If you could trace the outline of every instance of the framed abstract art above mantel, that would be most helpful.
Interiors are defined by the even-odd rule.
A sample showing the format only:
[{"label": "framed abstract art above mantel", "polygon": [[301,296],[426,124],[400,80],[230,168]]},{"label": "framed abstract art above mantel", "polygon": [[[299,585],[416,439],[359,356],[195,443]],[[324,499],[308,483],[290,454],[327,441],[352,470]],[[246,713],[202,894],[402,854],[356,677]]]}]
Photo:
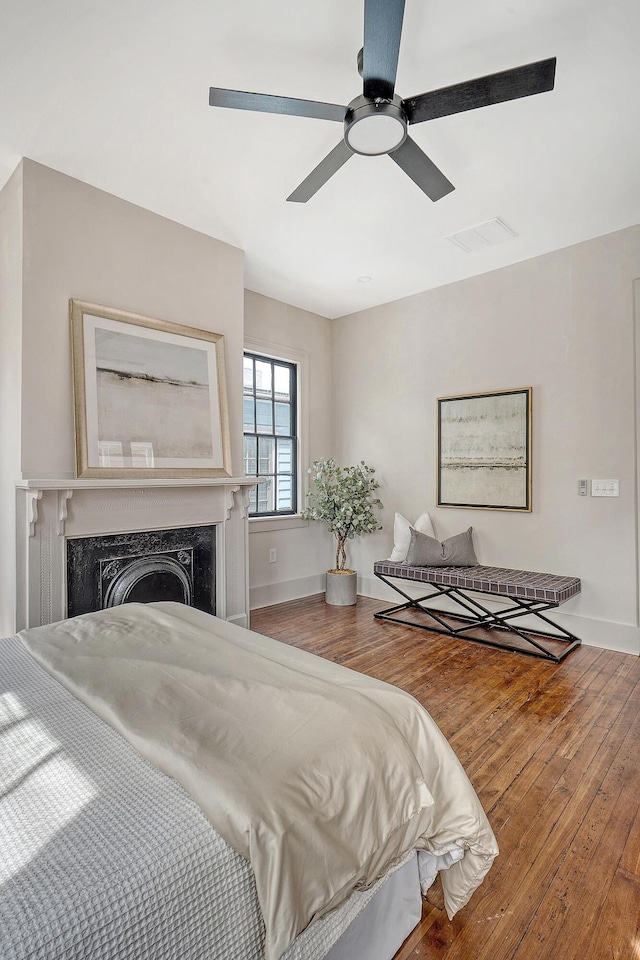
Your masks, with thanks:
[{"label": "framed abstract art above mantel", "polygon": [[520,511],[531,512],[531,485],[532,387],[489,392],[437,399],[438,423],[438,455],[437,506]]},{"label": "framed abstract art above mantel", "polygon": [[232,477],[224,355],[224,337],[219,334],[73,299],[70,308],[77,478]]}]

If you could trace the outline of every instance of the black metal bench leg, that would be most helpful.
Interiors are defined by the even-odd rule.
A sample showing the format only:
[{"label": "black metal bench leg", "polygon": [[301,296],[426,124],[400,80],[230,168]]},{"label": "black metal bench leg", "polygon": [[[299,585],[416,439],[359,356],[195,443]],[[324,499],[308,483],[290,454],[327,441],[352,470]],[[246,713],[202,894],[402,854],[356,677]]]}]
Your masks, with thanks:
[{"label": "black metal bench leg", "polygon": [[[550,602],[522,600],[518,598],[489,594],[497,599],[510,600],[512,605],[505,610],[492,611],[458,587],[435,584],[429,584],[434,588],[432,592],[419,598],[412,598],[388,578],[374,571],[380,580],[404,598],[405,602],[385,609],[374,614],[374,618],[455,637],[459,637],[511,652],[518,652],[559,663],[581,642],[579,638],[543,615],[541,611],[556,608],[558,604]],[[478,627],[491,630],[495,629],[512,633],[525,643],[527,647],[471,635],[469,631]],[[534,617],[553,627],[555,632],[535,629],[520,628],[511,621],[523,616]],[[445,611],[424,605],[425,601],[447,596],[467,612]],[[423,613],[439,626],[401,618],[397,614],[409,609]],[[559,653],[555,653],[536,638],[546,638],[568,645]],[[447,618],[465,622],[463,626],[451,626]]]}]

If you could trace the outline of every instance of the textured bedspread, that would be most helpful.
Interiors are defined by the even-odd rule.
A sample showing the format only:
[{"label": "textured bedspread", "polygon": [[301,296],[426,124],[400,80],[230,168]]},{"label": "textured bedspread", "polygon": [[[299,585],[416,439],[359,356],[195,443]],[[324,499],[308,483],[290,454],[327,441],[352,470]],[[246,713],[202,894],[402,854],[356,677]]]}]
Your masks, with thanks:
[{"label": "textured bedspread", "polygon": [[463,770],[434,723],[412,698],[395,688],[177,604],[129,605],[22,633],[21,638],[32,654],[58,679],[123,734],[144,756],[184,785],[224,839],[252,865],[266,930],[265,957],[276,960],[308,924],[345,900],[354,889],[371,884],[415,846],[440,849],[457,843],[466,854],[442,876],[449,915],[465,903],[486,872],[497,850],[489,825]]},{"label": "textured bedspread", "polygon": [[[0,957],[4,960],[106,960],[264,960],[264,931],[251,867],[215,831],[183,788],[141,757],[131,746],[40,667],[15,637],[0,641]],[[357,892],[343,906],[307,929],[288,950],[282,960],[321,960],[384,880],[370,890]]]}]

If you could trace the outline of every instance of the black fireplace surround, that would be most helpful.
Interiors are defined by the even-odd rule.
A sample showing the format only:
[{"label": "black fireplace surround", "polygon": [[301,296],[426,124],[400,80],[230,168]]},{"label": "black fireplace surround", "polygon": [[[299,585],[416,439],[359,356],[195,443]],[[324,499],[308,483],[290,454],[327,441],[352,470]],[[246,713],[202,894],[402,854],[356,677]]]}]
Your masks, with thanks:
[{"label": "black fireplace surround", "polygon": [[216,613],[215,576],[215,524],[194,527],[67,539],[66,547],[67,601],[67,616],[74,616],[116,606],[126,602],[178,601],[212,614]]}]

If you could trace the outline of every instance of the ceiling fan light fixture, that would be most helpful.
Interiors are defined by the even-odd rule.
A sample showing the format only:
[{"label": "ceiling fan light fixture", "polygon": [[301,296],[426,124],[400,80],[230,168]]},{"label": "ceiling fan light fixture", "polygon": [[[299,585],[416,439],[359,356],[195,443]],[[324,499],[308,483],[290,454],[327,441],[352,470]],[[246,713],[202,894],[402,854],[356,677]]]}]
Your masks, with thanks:
[{"label": "ceiling fan light fixture", "polygon": [[349,105],[345,118],[345,142],[351,150],[361,155],[372,156],[387,154],[398,148],[405,141],[407,134],[407,123],[399,102],[373,100],[363,97],[358,97]]}]

